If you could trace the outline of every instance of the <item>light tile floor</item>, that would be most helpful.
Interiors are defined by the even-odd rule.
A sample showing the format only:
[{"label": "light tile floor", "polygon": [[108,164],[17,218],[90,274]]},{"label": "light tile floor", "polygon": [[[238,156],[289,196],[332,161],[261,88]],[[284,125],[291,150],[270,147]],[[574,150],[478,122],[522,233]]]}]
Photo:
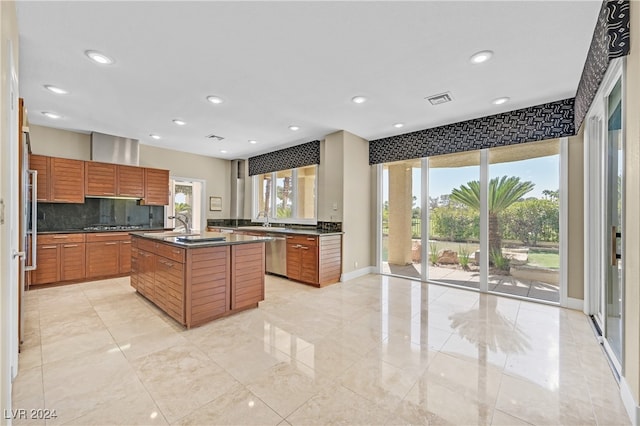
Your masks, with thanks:
[{"label": "light tile floor", "polygon": [[58,416],[45,424],[152,424],[204,425],[413,424],[484,424],[507,425],[546,424],[629,424],[614,378],[584,314],[566,309],[385,276],[371,275],[318,290],[268,275],[265,300],[260,307],[187,331],[132,290],[127,277],[30,291],[26,295],[26,333],[13,395],[13,409],[52,409]]}]

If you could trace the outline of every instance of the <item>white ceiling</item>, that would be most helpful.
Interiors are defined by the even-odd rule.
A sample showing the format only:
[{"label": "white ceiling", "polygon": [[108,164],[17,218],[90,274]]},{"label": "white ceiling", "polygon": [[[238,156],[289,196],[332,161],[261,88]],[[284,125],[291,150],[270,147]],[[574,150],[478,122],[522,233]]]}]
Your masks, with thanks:
[{"label": "white ceiling", "polygon": [[[222,158],[241,158],[316,139],[341,129],[370,140],[530,106],[575,96],[601,1],[576,2],[558,1],[324,2],[174,2],[20,1],[17,6],[20,37],[20,96],[24,98],[32,124],[86,132],[95,131],[140,139],[140,143]],[[93,63],[83,53],[95,49],[116,59],[110,67]],[[474,53],[487,48],[496,52],[490,62],[472,66],[468,58]],[[455,101],[433,107],[424,97],[450,91]],[[68,95],[55,95],[44,89],[45,83],[69,90]],[[217,106],[205,100],[208,95],[219,95],[225,102]],[[490,101],[505,95],[512,100],[497,107]],[[41,115],[44,110],[64,116],[56,121]],[[204,138],[211,133],[225,137],[220,143]],[[361,105],[350,101],[357,94],[369,99]],[[174,117],[187,121],[186,127],[172,124]],[[287,128],[292,123],[301,127],[296,133]],[[406,124],[401,130],[391,126],[399,121]],[[149,138],[152,133],[162,136],[159,141]]]}]

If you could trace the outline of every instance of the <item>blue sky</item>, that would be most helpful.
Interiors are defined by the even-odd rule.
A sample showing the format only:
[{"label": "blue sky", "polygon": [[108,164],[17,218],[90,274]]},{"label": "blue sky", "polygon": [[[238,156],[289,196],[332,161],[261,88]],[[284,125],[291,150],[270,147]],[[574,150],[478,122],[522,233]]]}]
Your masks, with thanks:
[{"label": "blue sky", "polygon": [[[522,181],[532,181],[536,186],[526,197],[533,197],[542,198],[542,190],[559,190],[559,155],[550,156],[506,163],[493,164],[489,166],[489,178],[500,177],[504,175],[520,177]],[[470,167],[447,168],[435,168],[430,170],[430,197],[436,197],[445,194],[450,194],[452,189],[473,180],[479,180],[479,166],[468,166]],[[413,169],[413,183],[412,192],[420,200],[420,169]],[[386,170],[383,181],[383,199],[388,200],[386,180]]]}]

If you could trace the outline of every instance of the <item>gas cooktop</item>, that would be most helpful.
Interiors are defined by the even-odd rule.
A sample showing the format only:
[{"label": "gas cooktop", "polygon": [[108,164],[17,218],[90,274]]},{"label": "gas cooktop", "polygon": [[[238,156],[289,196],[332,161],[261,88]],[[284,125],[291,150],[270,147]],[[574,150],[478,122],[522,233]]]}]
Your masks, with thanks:
[{"label": "gas cooktop", "polygon": [[98,225],[94,225],[88,226],[83,228],[83,230],[88,231],[95,231],[118,230],[134,230],[143,229],[143,225],[104,225],[100,224]]}]

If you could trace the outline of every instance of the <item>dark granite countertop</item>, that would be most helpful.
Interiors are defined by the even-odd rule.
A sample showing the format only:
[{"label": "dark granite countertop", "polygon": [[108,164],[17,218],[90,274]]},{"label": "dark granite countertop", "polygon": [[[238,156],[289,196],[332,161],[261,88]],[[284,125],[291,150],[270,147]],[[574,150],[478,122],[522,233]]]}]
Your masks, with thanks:
[{"label": "dark granite countertop", "polygon": [[248,226],[233,227],[229,226],[209,226],[209,228],[226,229],[236,231],[262,232],[267,233],[293,234],[298,235],[312,235],[317,236],[340,235],[344,234],[344,232],[326,231],[315,229],[293,228],[278,227]]},{"label": "dark granite countertop", "polygon": [[[197,234],[177,234],[172,231],[156,233],[140,231],[135,231],[130,234],[143,238],[161,242],[184,248],[194,248],[209,247],[231,245],[270,241],[273,238],[267,237],[263,237],[239,235],[231,233],[227,233],[205,232]],[[192,241],[183,241],[179,237],[193,237]],[[225,238],[221,241],[208,241],[206,240],[214,238]],[[199,237],[203,240],[198,240]]]},{"label": "dark granite countertop", "polygon": [[71,229],[67,230],[47,231],[38,231],[37,234],[39,235],[54,234],[63,234],[86,233],[100,233],[123,232],[151,232],[170,231],[171,228],[141,228],[137,229],[124,229],[102,230],[93,230]]}]

